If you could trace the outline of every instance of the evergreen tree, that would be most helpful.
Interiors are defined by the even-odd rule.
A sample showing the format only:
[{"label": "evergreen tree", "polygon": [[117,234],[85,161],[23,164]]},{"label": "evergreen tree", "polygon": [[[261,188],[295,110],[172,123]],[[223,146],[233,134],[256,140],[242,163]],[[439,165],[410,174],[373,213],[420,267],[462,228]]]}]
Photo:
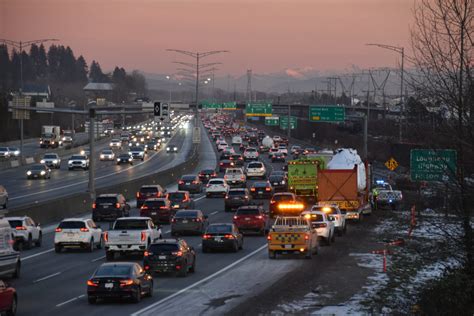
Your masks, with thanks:
[{"label": "evergreen tree", "polygon": [[43,44],[41,44],[38,49],[38,57],[36,63],[36,68],[37,66],[36,73],[38,78],[46,78],[48,69],[48,66],[46,52]]},{"label": "evergreen tree", "polygon": [[79,82],[83,83],[87,82],[88,67],[86,62],[83,56],[81,54],[76,61],[76,78]]},{"label": "evergreen tree", "polygon": [[12,69],[7,46],[3,44],[1,45],[0,46],[0,70],[1,68],[0,75],[0,90],[5,93],[10,86],[11,84],[11,71]]}]

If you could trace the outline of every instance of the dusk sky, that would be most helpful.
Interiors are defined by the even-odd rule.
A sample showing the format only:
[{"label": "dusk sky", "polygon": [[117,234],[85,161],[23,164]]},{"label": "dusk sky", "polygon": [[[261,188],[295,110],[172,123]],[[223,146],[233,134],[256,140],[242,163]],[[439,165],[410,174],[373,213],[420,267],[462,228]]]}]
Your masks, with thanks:
[{"label": "dusk sky", "polygon": [[59,44],[70,46],[77,55],[83,54],[89,64],[93,59],[98,60],[104,70],[109,70],[116,65],[122,66],[129,70],[137,69],[155,73],[174,73],[177,66],[171,62],[178,60],[193,62],[189,59],[164,50],[170,48],[196,51],[229,50],[230,53],[209,57],[205,62],[221,62],[219,74],[241,75],[250,67],[256,73],[270,73],[289,69],[346,70],[355,65],[361,68],[389,66],[396,66],[398,58],[396,53],[373,47],[366,47],[365,43],[382,43],[410,47],[409,27],[413,20],[412,16],[413,0],[176,0],[0,0],[0,37],[16,41],[46,38],[59,38]]}]

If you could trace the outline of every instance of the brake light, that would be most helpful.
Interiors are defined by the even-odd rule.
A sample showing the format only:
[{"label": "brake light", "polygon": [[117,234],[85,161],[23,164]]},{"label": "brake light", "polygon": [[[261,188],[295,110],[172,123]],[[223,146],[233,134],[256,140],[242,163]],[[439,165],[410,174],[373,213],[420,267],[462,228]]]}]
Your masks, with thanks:
[{"label": "brake light", "polygon": [[263,217],[264,216],[260,215],[255,218],[259,219],[263,219]]},{"label": "brake light", "polygon": [[227,195],[226,194],[225,199],[229,199],[229,196]]},{"label": "brake light", "polygon": [[27,228],[23,226],[18,226],[14,229],[19,230],[26,230]]},{"label": "brake light", "polygon": [[176,252],[172,252],[171,254],[175,256],[181,257],[183,255],[182,251],[178,251]]},{"label": "brake light", "polygon": [[226,234],[225,236],[224,234],[224,238],[230,239],[234,239],[234,236],[230,234]]},{"label": "brake light", "polygon": [[141,241],[145,241],[146,239],[146,233],[147,232],[143,231],[141,233]]},{"label": "brake light", "polygon": [[143,205],[141,208],[142,210],[150,208],[146,205]]},{"label": "brake light", "polygon": [[116,203],[115,206],[116,208],[120,208],[120,203]]},{"label": "brake light", "polygon": [[242,180],[246,179],[245,178],[242,174],[241,179]]},{"label": "brake light", "polygon": [[272,240],[272,239],[271,235],[267,235],[267,240]]},{"label": "brake light", "polygon": [[178,183],[179,184],[184,184],[184,181],[183,180],[179,180]]},{"label": "brake light", "polygon": [[208,234],[204,234],[203,237],[203,239],[210,239],[212,236]]},{"label": "brake light", "polygon": [[192,184],[197,184],[199,182],[195,181],[192,181]]},{"label": "brake light", "polygon": [[233,216],[233,219],[236,220],[238,219],[238,216]]},{"label": "brake light", "polygon": [[151,267],[147,265],[145,266],[144,267],[145,270],[149,270],[150,268]]},{"label": "brake light", "polygon": [[266,191],[270,191],[272,189],[270,187],[266,187],[265,189]]},{"label": "brake light", "polygon": [[151,253],[147,251],[144,252],[144,257],[147,257],[151,255],[153,253]]},{"label": "brake light", "polygon": [[223,164],[221,161],[220,165],[222,166]]},{"label": "brake light", "polygon": [[97,208],[96,207],[96,203],[93,203],[92,206],[93,209]]},{"label": "brake light", "polygon": [[140,192],[137,192],[136,195],[137,198],[141,197],[140,196]]},{"label": "brake light", "polygon": [[257,190],[253,187],[249,190],[253,191]]},{"label": "brake light", "polygon": [[62,232],[62,228],[59,228],[59,227],[55,229],[55,232]]},{"label": "brake light", "polygon": [[107,242],[108,242],[108,232],[104,232],[103,237],[104,235],[104,241]]},{"label": "brake light", "polygon": [[195,218],[197,219],[193,219],[193,222],[201,222],[201,219],[199,218]]},{"label": "brake light", "polygon": [[305,235],[304,238],[305,240],[309,240],[309,235]]},{"label": "brake light", "polygon": [[126,279],[128,280],[121,280],[120,283],[120,287],[123,287],[133,285],[134,281],[130,279]]},{"label": "brake light", "polygon": [[290,210],[301,211],[304,209],[304,205],[300,203],[290,203],[288,204],[279,204],[278,207],[281,210]]},{"label": "brake light", "polygon": [[80,228],[80,231],[83,232],[89,232],[89,229],[87,228]]},{"label": "brake light", "polygon": [[167,209],[169,207],[165,206],[160,206],[160,209]]},{"label": "brake light", "polygon": [[320,222],[319,227],[327,227],[327,224],[325,223],[321,223]]},{"label": "brake light", "polygon": [[99,286],[98,281],[88,280],[87,283],[88,286],[97,287]]}]

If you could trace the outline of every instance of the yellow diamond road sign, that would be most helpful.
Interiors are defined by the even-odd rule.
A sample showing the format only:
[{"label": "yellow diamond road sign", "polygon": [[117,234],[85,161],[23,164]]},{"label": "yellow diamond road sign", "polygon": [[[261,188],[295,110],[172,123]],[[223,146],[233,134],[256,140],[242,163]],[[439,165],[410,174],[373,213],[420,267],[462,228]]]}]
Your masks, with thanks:
[{"label": "yellow diamond road sign", "polygon": [[385,165],[388,169],[392,171],[396,169],[398,166],[399,165],[397,161],[392,157],[387,161],[386,160]]}]

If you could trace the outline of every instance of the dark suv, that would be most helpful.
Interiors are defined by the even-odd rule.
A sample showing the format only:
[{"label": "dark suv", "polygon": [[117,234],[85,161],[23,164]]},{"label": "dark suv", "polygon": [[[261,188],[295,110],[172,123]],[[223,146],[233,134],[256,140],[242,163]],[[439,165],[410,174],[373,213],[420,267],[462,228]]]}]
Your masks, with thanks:
[{"label": "dark suv", "polygon": [[244,188],[231,188],[227,193],[225,197],[225,211],[231,211],[241,206],[248,205],[250,201],[250,195],[248,189]]},{"label": "dark suv", "polygon": [[92,218],[95,222],[103,220],[115,221],[119,217],[129,216],[130,211],[130,207],[125,198],[122,194],[100,194],[95,200],[92,206]]},{"label": "dark suv", "polygon": [[150,245],[144,255],[144,261],[143,265],[146,271],[152,274],[166,272],[172,272],[181,277],[185,277],[188,272],[195,272],[196,254],[194,248],[188,245],[185,240],[179,239],[162,239]]},{"label": "dark suv", "polygon": [[188,191],[174,191],[172,192],[168,192],[166,196],[170,201],[171,205],[171,208],[176,209],[186,209],[193,208],[194,206],[194,201],[192,200]]},{"label": "dark suv", "polygon": [[197,175],[183,175],[178,182],[178,190],[181,190],[188,191],[191,193],[201,193],[203,189],[203,185],[202,182]]},{"label": "dark suv", "polygon": [[140,216],[153,218],[152,219],[154,223],[170,223],[170,222],[176,211],[171,208],[171,204],[169,200],[165,198],[153,198],[146,200],[140,209]]},{"label": "dark suv", "polygon": [[139,208],[143,205],[144,201],[150,198],[159,198],[164,196],[166,192],[160,185],[142,185],[142,186],[136,195],[137,204],[137,208]]}]

